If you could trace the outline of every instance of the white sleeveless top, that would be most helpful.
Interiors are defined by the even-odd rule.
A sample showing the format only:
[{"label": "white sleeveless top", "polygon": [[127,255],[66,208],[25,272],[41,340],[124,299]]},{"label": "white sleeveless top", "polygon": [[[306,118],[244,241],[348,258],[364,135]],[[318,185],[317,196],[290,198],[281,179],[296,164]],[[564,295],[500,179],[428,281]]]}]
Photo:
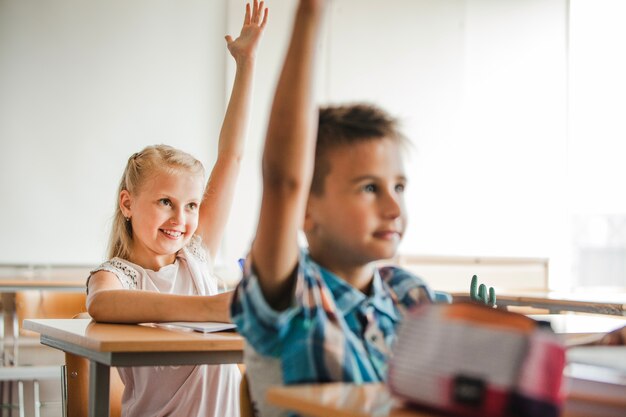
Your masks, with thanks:
[{"label": "white sleeveless top", "polygon": [[[122,401],[122,417],[150,416],[213,417],[239,417],[239,389],[241,375],[236,365],[201,365],[193,366],[121,367],[117,369],[125,386]],[[212,265],[206,254],[199,237],[194,237],[188,246],[182,249],[177,255],[175,262],[156,271],[147,270],[126,260],[115,258],[102,264],[91,273],[101,270],[110,271],[117,276],[124,288],[172,294],[191,295],[217,295],[216,279],[211,275]]]}]

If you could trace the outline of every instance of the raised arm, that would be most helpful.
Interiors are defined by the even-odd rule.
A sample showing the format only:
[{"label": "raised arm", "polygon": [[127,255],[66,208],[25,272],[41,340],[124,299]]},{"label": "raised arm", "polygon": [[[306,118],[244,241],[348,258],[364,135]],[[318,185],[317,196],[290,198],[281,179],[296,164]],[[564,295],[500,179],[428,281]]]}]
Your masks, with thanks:
[{"label": "raised arm", "polygon": [[243,156],[245,138],[249,123],[254,71],[256,56],[256,51],[267,21],[268,11],[262,1],[255,0],[252,8],[247,4],[242,30],[238,38],[233,40],[230,36],[226,36],[227,47],[236,62],[236,72],[233,87],[220,134],[216,161],[207,184],[203,201],[200,207],[198,232],[213,259],[219,248],[232,203],[241,160]]},{"label": "raised arm", "polygon": [[262,163],[263,177],[263,193],[259,221],[255,240],[252,246],[252,258],[254,267],[259,277],[263,292],[269,303],[280,309],[284,293],[291,288],[291,276],[298,258],[297,234],[302,225],[312,176],[315,147],[317,116],[314,97],[314,84],[318,43],[326,0],[301,0],[298,6],[291,39],[277,87],[271,112]]}]

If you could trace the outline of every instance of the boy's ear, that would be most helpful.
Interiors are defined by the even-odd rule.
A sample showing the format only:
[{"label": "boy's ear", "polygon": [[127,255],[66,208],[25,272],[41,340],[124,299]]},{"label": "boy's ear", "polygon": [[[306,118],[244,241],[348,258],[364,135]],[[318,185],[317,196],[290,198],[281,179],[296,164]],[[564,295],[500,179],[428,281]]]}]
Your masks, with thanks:
[{"label": "boy's ear", "polygon": [[312,200],[310,196],[307,201],[307,202],[304,219],[303,230],[305,233],[313,230],[315,225],[311,211],[312,211]]},{"label": "boy's ear", "polygon": [[132,217],[131,206],[132,208],[132,197],[128,190],[123,190],[120,192],[119,201],[119,205],[122,213],[124,217],[128,218]]}]

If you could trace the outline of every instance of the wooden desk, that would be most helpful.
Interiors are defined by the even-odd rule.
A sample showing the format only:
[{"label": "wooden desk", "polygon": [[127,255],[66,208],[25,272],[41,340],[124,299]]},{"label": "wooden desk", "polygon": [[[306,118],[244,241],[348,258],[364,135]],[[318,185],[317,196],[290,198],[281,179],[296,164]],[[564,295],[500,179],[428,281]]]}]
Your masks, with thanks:
[{"label": "wooden desk", "polygon": [[[325,417],[329,416],[340,417],[441,417],[443,414],[406,407],[403,402],[392,397],[384,384],[379,383],[373,384],[357,385],[346,383],[333,383],[329,384],[304,385],[285,387],[274,387],[269,389],[267,393],[267,399],[270,404],[311,417]],[[568,410],[567,400],[561,417],[584,417],[582,415]],[[615,415],[626,415],[626,407],[622,413],[620,408]],[[592,417],[594,414],[584,414],[585,417]]]},{"label": "wooden desk", "polygon": [[568,338],[576,335],[574,334],[606,333],[619,328],[626,326],[626,317],[615,316],[595,314],[575,313],[570,313],[560,314],[532,314],[527,316],[537,320],[548,321],[556,334],[567,335]]},{"label": "wooden desk", "polygon": [[237,334],[228,332],[204,334],[195,332],[179,331],[139,325],[108,324],[96,323],[88,319],[41,319],[41,320],[24,320],[24,328],[39,333],[42,344],[89,359],[90,363],[89,412],[90,417],[109,415],[109,374],[111,366],[141,366],[214,364],[241,363],[243,359],[243,338]]},{"label": "wooden desk", "polygon": [[[513,306],[526,306],[548,310],[551,313],[558,313],[566,311],[613,315],[622,316],[626,316],[626,294],[608,295],[603,296],[584,294],[553,292],[537,292],[518,294],[501,294],[496,292],[496,302],[498,307]],[[469,301],[469,293],[452,293],[454,301]]]}]

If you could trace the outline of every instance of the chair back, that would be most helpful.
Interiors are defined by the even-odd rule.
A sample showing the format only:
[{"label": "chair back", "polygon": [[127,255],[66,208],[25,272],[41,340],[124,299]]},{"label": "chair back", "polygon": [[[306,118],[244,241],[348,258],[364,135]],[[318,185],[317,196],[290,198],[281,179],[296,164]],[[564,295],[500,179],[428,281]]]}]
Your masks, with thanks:
[{"label": "chair back", "polygon": [[20,291],[15,293],[15,310],[18,323],[19,333],[22,336],[38,336],[37,333],[22,329],[22,324],[24,319],[50,319],[71,318],[79,313],[86,312],[86,293],[49,291],[43,290],[31,290],[29,291]]}]

